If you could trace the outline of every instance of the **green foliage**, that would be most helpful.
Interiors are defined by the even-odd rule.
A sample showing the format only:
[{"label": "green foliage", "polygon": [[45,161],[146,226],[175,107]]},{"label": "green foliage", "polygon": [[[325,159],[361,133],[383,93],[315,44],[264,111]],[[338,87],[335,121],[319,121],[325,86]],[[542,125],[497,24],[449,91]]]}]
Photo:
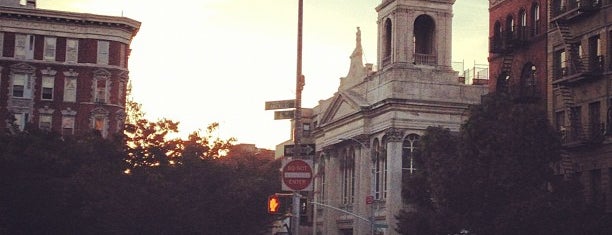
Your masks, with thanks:
[{"label": "green foliage", "polygon": [[495,94],[470,109],[471,116],[463,126],[460,133],[455,134],[446,129],[438,127],[429,127],[421,140],[423,169],[405,181],[403,198],[411,206],[399,214],[399,231],[404,234],[454,234],[464,230],[477,234],[579,234],[587,230],[599,235],[603,230],[602,224],[587,222],[600,220],[606,216],[593,210],[583,201],[581,189],[576,182],[564,180],[554,175],[550,164],[560,158],[560,142],[556,133],[550,126],[544,113],[535,106],[515,103],[503,94]]},{"label": "green foliage", "polygon": [[194,132],[185,140],[169,137],[178,132],[178,123],[166,119],[155,122],[140,118],[134,122],[124,136],[106,139],[94,133],[73,138],[43,131],[31,130],[15,134],[0,133],[0,216],[0,234],[262,234],[272,218],[266,214],[265,200],[267,196],[280,190],[280,181],[278,173],[280,162],[273,159],[273,152],[247,151],[232,151],[234,138],[223,140],[213,136],[219,124],[214,123],[208,126],[204,134],[200,131]]}]

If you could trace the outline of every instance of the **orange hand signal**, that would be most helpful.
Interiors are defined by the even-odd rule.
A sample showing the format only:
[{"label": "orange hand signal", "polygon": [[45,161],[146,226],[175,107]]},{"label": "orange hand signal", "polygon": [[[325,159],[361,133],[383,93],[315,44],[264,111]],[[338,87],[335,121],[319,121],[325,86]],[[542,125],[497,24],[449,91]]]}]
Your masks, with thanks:
[{"label": "orange hand signal", "polygon": [[279,212],[280,202],[277,196],[275,195],[273,195],[268,198],[268,212],[272,214],[280,213]]}]

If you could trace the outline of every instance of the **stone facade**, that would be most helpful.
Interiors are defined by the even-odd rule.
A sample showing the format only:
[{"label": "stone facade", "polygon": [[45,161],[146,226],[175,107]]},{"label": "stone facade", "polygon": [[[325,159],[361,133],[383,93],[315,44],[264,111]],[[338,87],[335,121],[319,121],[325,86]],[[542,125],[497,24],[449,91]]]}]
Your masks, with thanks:
[{"label": "stone facade", "polygon": [[612,19],[608,16],[612,15],[612,0],[589,0],[583,1],[551,0],[547,50],[548,88],[550,90],[548,102],[548,114],[551,122],[561,134],[564,150],[561,162],[555,166],[558,173],[567,177],[578,177],[583,184],[586,200],[612,213],[612,72]]},{"label": "stone facade", "polygon": [[428,126],[442,126],[457,132],[468,116],[467,110],[470,105],[479,103],[481,96],[486,94],[488,87],[481,85],[467,85],[459,82],[457,74],[451,67],[451,50],[452,0],[445,1],[385,0],[376,9],[379,15],[378,22],[378,71],[373,71],[371,64],[363,65],[359,28],[357,34],[356,47],[351,57],[351,65],[347,76],[342,78],[337,92],[331,97],[322,101],[315,107],[311,118],[312,132],[309,140],[316,144],[317,153],[315,157],[315,189],[312,196],[315,201],[352,213],[347,213],[321,206],[313,206],[313,234],[371,234],[373,227],[376,234],[397,234],[395,217],[401,209],[406,207],[401,198],[402,178],[420,168],[412,163],[419,138]]},{"label": "stone facade", "polygon": [[19,0],[1,0],[0,5],[0,116],[4,121],[0,122],[0,128],[21,129],[28,125],[35,127],[52,130],[67,135],[83,133],[97,128],[104,136],[123,130],[125,111],[126,88],[129,80],[128,62],[131,41],[138,31],[141,23],[128,18],[37,9],[35,0],[28,0],[25,5],[20,5]]}]

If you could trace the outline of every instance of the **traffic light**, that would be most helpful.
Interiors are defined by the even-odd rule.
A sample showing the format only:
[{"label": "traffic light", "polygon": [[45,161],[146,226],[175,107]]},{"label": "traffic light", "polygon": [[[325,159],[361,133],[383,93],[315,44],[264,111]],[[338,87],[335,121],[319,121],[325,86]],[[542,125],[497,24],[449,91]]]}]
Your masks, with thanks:
[{"label": "traffic light", "polygon": [[278,197],[279,196],[273,195],[272,195],[268,197],[268,213],[272,214],[276,214],[280,213],[281,203],[281,202]]}]

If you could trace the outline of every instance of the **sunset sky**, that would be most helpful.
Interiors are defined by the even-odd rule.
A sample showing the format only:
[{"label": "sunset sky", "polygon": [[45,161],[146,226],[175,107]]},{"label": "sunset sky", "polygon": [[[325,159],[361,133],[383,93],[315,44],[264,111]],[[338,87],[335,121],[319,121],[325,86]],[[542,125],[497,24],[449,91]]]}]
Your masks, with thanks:
[{"label": "sunset sky", "polygon": [[[219,122],[221,138],[236,137],[239,143],[250,143],[262,148],[273,149],[275,145],[290,138],[290,122],[286,120],[273,120],[273,111],[264,111],[264,101],[295,99],[296,48],[297,42],[297,10],[298,0],[191,0],[173,1],[151,0],[37,0],[37,8],[128,17],[142,22],[141,29],[132,42],[129,67],[134,99],[142,105],[148,119],[168,118],[181,123],[180,128],[185,134],[197,129],[205,129],[208,123]],[[338,87],[340,77],[347,76],[349,65],[349,57],[354,48],[356,27],[361,27],[365,63],[376,63],[376,40],[377,16],[375,8],[382,0],[304,0],[304,10],[303,73],[307,79],[303,94],[303,107],[315,107],[319,100],[330,98]],[[453,31],[453,61],[465,61],[466,67],[487,62],[488,0],[457,0],[454,6]]]}]

